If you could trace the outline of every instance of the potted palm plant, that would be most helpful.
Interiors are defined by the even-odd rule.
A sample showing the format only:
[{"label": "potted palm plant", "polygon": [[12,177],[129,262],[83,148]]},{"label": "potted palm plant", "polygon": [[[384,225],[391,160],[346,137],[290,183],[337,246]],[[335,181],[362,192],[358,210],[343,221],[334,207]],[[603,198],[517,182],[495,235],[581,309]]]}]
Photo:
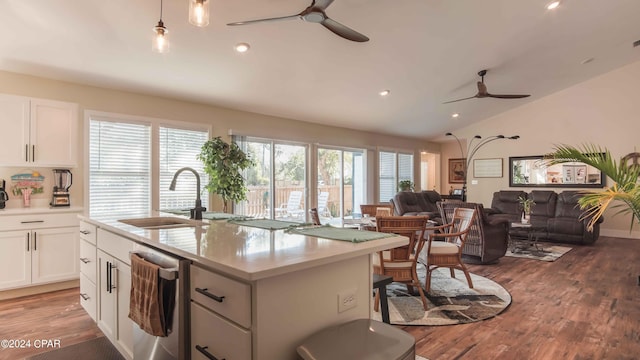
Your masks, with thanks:
[{"label": "potted palm plant", "polygon": [[202,147],[198,159],[202,161],[204,165],[204,170],[209,176],[209,182],[205,187],[210,193],[217,194],[223,199],[223,212],[227,212],[229,201],[238,202],[246,199],[246,189],[245,180],[242,175],[242,171],[250,166],[254,163],[247,154],[235,143],[227,143],[218,136],[206,142]]},{"label": "potted palm plant", "polygon": [[607,208],[613,208],[619,210],[614,214],[631,214],[630,230],[633,229],[634,222],[640,220],[640,186],[639,182],[640,166],[629,166],[625,163],[616,161],[611,155],[609,150],[593,144],[587,144],[577,147],[566,145],[560,145],[556,147],[554,152],[545,156],[548,165],[570,162],[581,162],[597,169],[613,180],[614,184],[609,187],[605,187],[603,191],[583,191],[581,197],[578,202],[582,210],[586,210],[582,218],[589,218],[588,229],[592,230],[594,225],[603,215]]}]

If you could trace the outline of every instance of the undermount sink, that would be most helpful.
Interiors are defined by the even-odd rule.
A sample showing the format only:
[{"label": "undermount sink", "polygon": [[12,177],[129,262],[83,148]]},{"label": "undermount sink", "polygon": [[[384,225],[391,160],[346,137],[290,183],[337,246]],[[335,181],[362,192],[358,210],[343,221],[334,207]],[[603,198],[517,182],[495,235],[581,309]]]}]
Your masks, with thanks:
[{"label": "undermount sink", "polygon": [[185,219],[174,217],[150,217],[148,218],[124,219],[117,221],[127,224],[142,228],[149,229],[165,229],[185,227],[191,227],[207,225],[201,221],[189,219]]}]

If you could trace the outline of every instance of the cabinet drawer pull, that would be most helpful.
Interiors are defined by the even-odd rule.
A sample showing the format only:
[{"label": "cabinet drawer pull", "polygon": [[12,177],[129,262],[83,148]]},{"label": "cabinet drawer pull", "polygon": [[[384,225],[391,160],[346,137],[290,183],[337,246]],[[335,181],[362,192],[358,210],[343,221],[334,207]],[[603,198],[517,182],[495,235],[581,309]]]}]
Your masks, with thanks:
[{"label": "cabinet drawer pull", "polygon": [[80,297],[81,296],[83,300],[87,301],[91,298],[87,295],[82,293],[80,293]]},{"label": "cabinet drawer pull", "polygon": [[203,288],[205,289],[200,288],[196,288],[195,291],[214,300],[218,302],[222,303],[225,297],[226,296],[222,296],[220,297],[215,295],[209,292],[208,293],[208,288]]},{"label": "cabinet drawer pull", "polygon": [[86,235],[90,234],[90,231],[86,230],[81,230],[80,233],[84,235]]},{"label": "cabinet drawer pull", "polygon": [[[195,348],[206,357],[211,360],[220,360],[206,350],[207,348],[208,350],[208,346],[203,347],[199,345],[196,345]],[[219,359],[221,360],[225,360],[224,357],[223,359]]]},{"label": "cabinet drawer pull", "polygon": [[44,223],[44,220],[34,220],[32,221],[21,221],[21,224],[25,224],[40,223]]},{"label": "cabinet drawer pull", "polygon": [[35,162],[35,145],[32,145],[32,161]]},{"label": "cabinet drawer pull", "polygon": [[86,258],[80,258],[80,262],[81,261],[86,264],[90,262],[90,260]]}]

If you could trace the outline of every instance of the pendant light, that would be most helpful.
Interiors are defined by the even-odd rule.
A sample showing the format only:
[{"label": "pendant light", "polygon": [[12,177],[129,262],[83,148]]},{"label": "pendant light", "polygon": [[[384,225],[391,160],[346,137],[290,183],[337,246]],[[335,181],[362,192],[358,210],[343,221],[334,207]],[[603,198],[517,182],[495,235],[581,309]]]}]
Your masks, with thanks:
[{"label": "pendant light", "polygon": [[209,0],[189,0],[189,22],[194,25],[200,27],[206,27],[209,23]]},{"label": "pendant light", "polygon": [[152,48],[154,52],[163,53],[167,53],[169,50],[169,40],[167,36],[168,30],[164,25],[162,20],[162,16],[163,0],[161,0],[160,18],[158,23],[153,29],[155,35],[153,39]]}]

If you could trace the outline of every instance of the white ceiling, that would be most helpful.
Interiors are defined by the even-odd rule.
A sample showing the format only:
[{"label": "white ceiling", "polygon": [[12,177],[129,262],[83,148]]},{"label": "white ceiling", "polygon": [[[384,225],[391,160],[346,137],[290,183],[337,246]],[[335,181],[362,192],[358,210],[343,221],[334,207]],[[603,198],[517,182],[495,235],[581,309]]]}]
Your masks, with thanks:
[{"label": "white ceiling", "polygon": [[[226,23],[237,21],[297,14],[311,3],[303,0],[211,0],[211,24],[205,28],[193,27],[187,20],[188,0],[164,0],[163,20],[170,32],[171,52],[163,55],[151,52],[152,29],[159,20],[160,0],[2,0],[0,4],[0,69],[91,85],[170,97],[287,118],[412,137],[431,138],[529,102],[629,63],[640,60],[640,47],[634,48],[631,43],[640,39],[640,0],[565,0],[554,12],[544,9],[548,0],[336,0],[326,11],[329,17],[368,36],[370,42],[358,43],[342,39],[320,25],[297,20],[230,27]],[[444,105],[444,101],[475,95],[478,70],[489,69],[485,81],[489,92],[499,94],[532,94],[529,98],[516,100],[476,99]],[[240,42],[251,43],[251,50],[244,54],[235,53],[233,46]],[[383,99],[377,92],[390,88],[391,94]],[[454,120],[449,116],[455,111],[462,115]],[[595,59],[587,64],[580,64],[589,57]]]}]

